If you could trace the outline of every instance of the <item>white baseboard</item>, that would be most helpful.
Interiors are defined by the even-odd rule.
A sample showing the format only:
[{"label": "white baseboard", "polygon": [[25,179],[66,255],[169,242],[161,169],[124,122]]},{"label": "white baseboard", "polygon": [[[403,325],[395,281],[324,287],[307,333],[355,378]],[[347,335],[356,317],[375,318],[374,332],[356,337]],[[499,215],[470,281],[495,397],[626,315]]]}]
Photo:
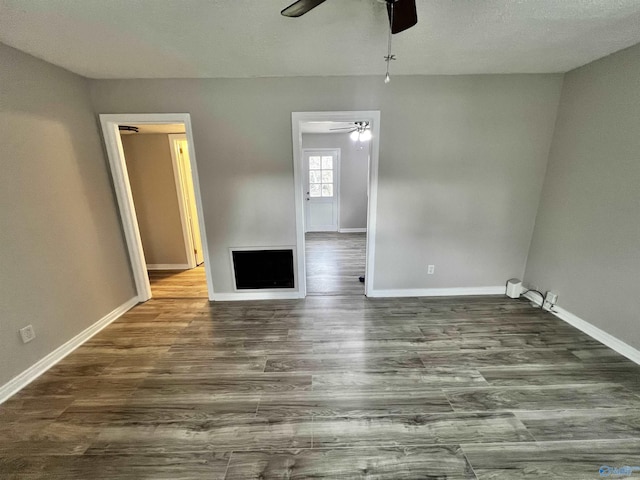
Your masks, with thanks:
[{"label": "white baseboard", "polygon": [[[596,340],[600,342],[629,359],[637,364],[640,364],[640,351],[629,345],[619,339],[595,326],[583,319],[566,310],[559,306],[555,305],[552,310],[545,309],[567,323],[575,327]],[[540,307],[542,301],[538,295],[533,292],[526,292],[523,296],[531,301]]]},{"label": "white baseboard", "polygon": [[147,264],[146,266],[147,270],[187,270],[193,268],[188,264]]},{"label": "white baseboard", "polygon": [[490,295],[505,294],[506,286],[490,286],[488,287],[472,287],[450,288],[409,289],[373,290],[369,296],[376,298],[405,297],[423,297],[446,296]]},{"label": "white baseboard", "polygon": [[260,292],[253,291],[249,292],[214,293],[212,301],[242,301],[265,300],[297,299],[302,298],[298,291],[292,291],[278,292],[270,291]]},{"label": "white baseboard", "polygon": [[2,403],[33,381],[68,355],[77,348],[121,316],[138,303],[137,296],[126,302],[68,341],[2,386],[0,386],[0,404]]},{"label": "white baseboard", "polygon": [[339,233],[365,233],[367,232],[367,228],[341,228],[337,231],[339,231]]},{"label": "white baseboard", "polygon": [[534,292],[530,291],[523,294],[522,293],[522,297],[526,298],[539,307],[542,303],[542,299]]}]

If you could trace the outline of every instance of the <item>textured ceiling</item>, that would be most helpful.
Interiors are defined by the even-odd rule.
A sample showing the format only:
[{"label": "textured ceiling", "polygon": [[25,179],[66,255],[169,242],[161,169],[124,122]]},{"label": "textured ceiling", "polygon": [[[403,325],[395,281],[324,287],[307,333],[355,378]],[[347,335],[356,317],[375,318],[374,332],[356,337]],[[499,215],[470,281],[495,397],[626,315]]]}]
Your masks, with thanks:
[{"label": "textured ceiling", "polygon": [[[0,41],[75,72],[93,78],[255,77],[260,76],[355,75],[383,74],[386,49],[387,20],[384,5],[375,0],[329,0],[300,19],[283,18],[278,12],[293,0],[0,0]],[[419,22],[417,26],[394,37],[394,51],[398,59],[392,64],[392,74],[444,74],[564,72],[613,52],[640,42],[640,0],[417,0]]]}]

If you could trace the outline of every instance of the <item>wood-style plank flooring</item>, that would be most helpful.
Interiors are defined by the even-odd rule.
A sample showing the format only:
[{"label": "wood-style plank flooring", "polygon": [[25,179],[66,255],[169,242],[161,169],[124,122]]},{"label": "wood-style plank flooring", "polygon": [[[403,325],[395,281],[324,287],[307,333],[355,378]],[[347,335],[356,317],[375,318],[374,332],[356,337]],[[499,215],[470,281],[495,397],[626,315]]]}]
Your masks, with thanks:
[{"label": "wood-style plank flooring", "polygon": [[640,368],[549,314],[520,301],[500,297],[371,299],[361,296],[315,296],[305,300],[220,303],[194,298],[156,298],[137,306],[0,407],[0,479],[426,479],[596,479],[601,466],[640,466]]},{"label": "wood-style plank flooring", "polygon": [[195,268],[181,271],[169,270],[153,270],[148,272],[153,298],[208,298],[208,294],[204,266],[202,265]]},{"label": "wood-style plank flooring", "polygon": [[364,295],[364,283],[359,282],[359,277],[365,274],[366,233],[351,233],[315,232],[305,234],[306,253],[307,295]]}]

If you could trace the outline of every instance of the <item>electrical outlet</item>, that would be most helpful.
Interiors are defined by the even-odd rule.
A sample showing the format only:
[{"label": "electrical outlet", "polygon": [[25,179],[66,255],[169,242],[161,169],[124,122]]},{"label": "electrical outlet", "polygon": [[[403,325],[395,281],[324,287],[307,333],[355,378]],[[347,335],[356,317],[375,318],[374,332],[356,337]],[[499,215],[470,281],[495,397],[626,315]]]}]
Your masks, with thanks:
[{"label": "electrical outlet", "polygon": [[34,329],[32,325],[27,325],[27,326],[20,329],[19,332],[21,336],[23,343],[27,343],[35,339],[36,335]]},{"label": "electrical outlet", "polygon": [[547,290],[543,303],[542,308],[546,310],[551,310],[554,305],[555,305],[557,301],[558,295],[552,292],[548,291]]},{"label": "electrical outlet", "polygon": [[546,291],[545,302],[554,305],[557,303],[558,295],[552,292],[548,291],[547,293]]},{"label": "electrical outlet", "polygon": [[435,265],[428,265],[427,272],[427,274],[431,275],[435,273]]}]

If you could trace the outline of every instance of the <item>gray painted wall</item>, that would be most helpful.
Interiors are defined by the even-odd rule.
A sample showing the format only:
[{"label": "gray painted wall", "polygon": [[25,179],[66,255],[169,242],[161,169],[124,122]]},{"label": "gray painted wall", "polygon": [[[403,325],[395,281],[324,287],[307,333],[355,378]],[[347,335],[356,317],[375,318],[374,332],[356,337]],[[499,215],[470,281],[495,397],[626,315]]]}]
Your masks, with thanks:
[{"label": "gray painted wall", "polygon": [[143,247],[147,264],[172,264],[185,265],[187,261],[171,154],[171,146],[167,134],[135,134],[121,136]]},{"label": "gray painted wall", "polygon": [[[134,296],[134,288],[109,176],[85,79],[11,48],[0,44],[0,144],[2,148],[2,171],[0,175],[0,339],[0,386]],[[32,323],[38,337],[27,345],[22,343],[17,329]]]},{"label": "gray painted wall", "polygon": [[340,223],[339,228],[367,228],[367,201],[368,166],[370,149],[370,142],[366,142],[364,150],[358,149],[358,143],[351,140],[348,133],[339,134],[303,134],[302,139],[303,148],[339,148],[341,152],[340,173]]},{"label": "gray painted wall", "polygon": [[639,349],[640,347],[640,289],[638,285],[640,277],[640,44],[566,74],[550,158],[525,275],[526,282],[559,294],[558,305]]},{"label": "gray painted wall", "polygon": [[[187,112],[191,114],[215,291],[233,292],[229,247],[291,245],[296,244],[291,133],[291,111],[381,110],[380,169],[375,268],[375,289],[495,286],[514,276],[522,278],[544,175],[563,75],[413,76],[397,77],[387,86],[379,76],[303,78],[133,80],[91,80],[92,97],[96,113]],[[426,275],[426,263],[436,264],[436,275]]]}]

